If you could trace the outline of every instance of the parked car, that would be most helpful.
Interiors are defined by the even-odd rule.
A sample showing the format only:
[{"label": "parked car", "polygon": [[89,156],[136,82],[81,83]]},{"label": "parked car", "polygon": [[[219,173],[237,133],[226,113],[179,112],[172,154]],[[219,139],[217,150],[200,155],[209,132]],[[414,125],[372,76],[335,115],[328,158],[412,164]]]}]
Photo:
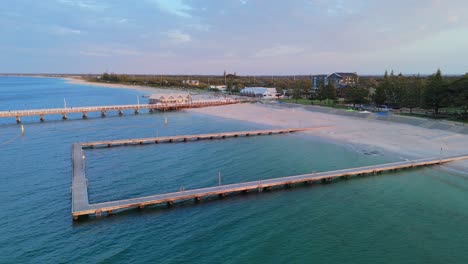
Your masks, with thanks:
[{"label": "parked car", "polygon": [[386,105],[380,105],[377,107],[377,111],[384,112],[388,112],[393,110]]}]

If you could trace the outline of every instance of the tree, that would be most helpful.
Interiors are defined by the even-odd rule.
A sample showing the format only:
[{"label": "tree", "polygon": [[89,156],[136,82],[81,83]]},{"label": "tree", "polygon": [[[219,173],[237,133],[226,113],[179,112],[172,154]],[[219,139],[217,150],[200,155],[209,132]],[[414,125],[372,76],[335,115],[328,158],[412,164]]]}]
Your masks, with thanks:
[{"label": "tree", "polygon": [[461,107],[463,111],[463,118],[466,119],[468,118],[468,73],[463,76],[462,78],[455,81],[451,84],[449,86],[449,90],[451,101],[452,102],[454,106]]},{"label": "tree", "polygon": [[374,97],[374,101],[377,106],[384,104],[387,100],[387,92],[388,94],[390,89],[391,91],[391,86],[392,86],[390,78],[388,77],[388,73],[386,70],[383,79],[378,85],[376,89]]},{"label": "tree", "polygon": [[331,84],[327,84],[327,85],[319,87],[318,91],[317,92],[317,97],[320,101],[325,100],[330,100],[335,101],[337,97],[336,94],[336,88]]},{"label": "tree", "polygon": [[236,82],[234,83],[233,84],[233,92],[235,93],[239,93],[242,88],[243,90],[244,86],[241,82]]},{"label": "tree", "polygon": [[444,106],[447,102],[446,98],[448,94],[447,91],[447,86],[442,76],[440,69],[438,69],[437,72],[429,77],[424,94],[424,106],[429,109],[433,109],[436,116],[438,115],[440,108]]},{"label": "tree", "polygon": [[302,98],[302,86],[300,81],[296,81],[293,88],[293,94],[292,92],[293,99],[297,100],[296,101],[297,104],[298,100],[298,99]]},{"label": "tree", "polygon": [[355,108],[356,104],[364,104],[368,102],[368,99],[369,93],[367,89],[361,86],[357,85],[353,86],[350,86],[346,87],[344,93],[346,102],[351,103],[353,104],[353,108]]},{"label": "tree", "polygon": [[106,71],[104,74],[103,72],[101,79],[105,81],[108,81],[109,79],[109,75]]},{"label": "tree", "polygon": [[406,85],[406,79],[401,73],[397,76],[394,75],[392,70],[389,78],[387,78],[387,83],[386,81],[385,86],[386,102],[390,105],[394,107],[398,107],[401,106],[402,100],[403,98],[404,88]]},{"label": "tree", "polygon": [[383,85],[379,84],[376,89],[375,91],[374,98],[374,103],[377,105],[381,105],[385,104],[386,100],[386,96],[385,91]]},{"label": "tree", "polygon": [[305,79],[301,81],[302,94],[312,102],[310,102],[312,105],[313,96],[311,88],[312,84],[310,79]]},{"label": "tree", "polygon": [[423,91],[424,85],[422,80],[418,74],[410,83],[410,85],[407,85],[405,88],[402,102],[402,106],[410,109],[410,113],[412,113],[413,108],[419,107],[422,105],[422,101]]},{"label": "tree", "polygon": [[226,88],[229,93],[231,93],[233,90],[233,83],[232,79],[228,79],[227,83],[227,87]]}]

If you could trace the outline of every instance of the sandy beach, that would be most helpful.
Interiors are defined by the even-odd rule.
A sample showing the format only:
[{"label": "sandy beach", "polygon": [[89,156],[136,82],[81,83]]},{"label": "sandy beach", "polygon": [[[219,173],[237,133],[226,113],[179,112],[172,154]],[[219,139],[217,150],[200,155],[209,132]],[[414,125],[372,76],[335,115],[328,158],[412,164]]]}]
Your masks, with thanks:
[{"label": "sandy beach", "polygon": [[[82,85],[90,85],[99,87],[110,88],[124,89],[128,89],[145,92],[149,94],[158,93],[176,93],[187,92],[187,90],[183,88],[159,88],[147,86],[135,85],[118,84],[112,83],[94,82],[90,82],[86,80],[79,76],[75,76],[73,77],[69,77],[61,78],[66,80],[68,83]],[[197,98],[202,97],[206,97],[207,93],[202,93],[198,92],[192,92],[192,96],[196,96]]]},{"label": "sandy beach", "polygon": [[[299,108],[289,108],[275,107],[259,104],[240,104],[224,106],[195,109],[190,109],[189,111],[221,117],[251,122],[278,127],[302,127],[331,126],[328,128],[307,132],[314,135],[336,143],[347,144],[351,147],[359,149],[364,152],[383,150],[396,153],[403,158],[415,158],[436,157],[442,155],[451,155],[466,154],[468,150],[468,135],[435,129],[429,129],[411,125],[337,115],[310,111]],[[460,165],[467,166],[468,162],[461,162]]]},{"label": "sandy beach", "polygon": [[[163,89],[159,89],[147,86],[132,85],[118,84],[110,83],[106,83],[90,82],[86,80],[79,76],[75,76],[77,77],[66,77],[61,79],[65,79],[68,83],[82,85],[90,85],[94,86],[112,88],[129,89],[147,92],[149,93],[156,92],[154,91],[159,92],[158,90],[163,90]],[[167,93],[168,90],[164,89]]]}]

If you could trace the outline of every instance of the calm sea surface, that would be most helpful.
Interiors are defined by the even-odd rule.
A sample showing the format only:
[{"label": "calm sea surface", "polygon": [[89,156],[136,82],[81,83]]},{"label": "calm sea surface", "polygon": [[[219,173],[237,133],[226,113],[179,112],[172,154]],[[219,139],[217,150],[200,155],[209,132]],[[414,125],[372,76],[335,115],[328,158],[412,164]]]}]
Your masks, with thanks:
[{"label": "calm sea surface", "polygon": [[[202,133],[267,128],[260,125],[223,119],[181,111],[177,112],[132,115],[131,111],[121,117],[112,112],[102,119],[98,113],[90,114],[87,120],[80,119],[80,115],[69,115],[69,120],[63,122],[60,116],[46,116],[46,122],[40,124],[39,117],[24,117],[25,136],[20,136],[20,126],[12,119],[0,119],[0,263],[468,263],[468,175],[427,168],[342,181],[324,185],[319,184],[259,194],[240,195],[221,200],[214,199],[195,205],[191,202],[179,204],[170,209],[148,208],[142,211],[131,210],[117,215],[73,223],[71,216],[71,144],[75,142],[163,135]],[[370,148],[333,144],[313,137],[298,134],[183,143],[86,150],[90,202],[98,202],[187,189],[218,185],[218,171],[224,184],[297,174],[398,161],[398,156]],[[62,107],[65,99],[67,107],[114,104],[135,104],[143,93],[137,91],[68,84],[62,79],[0,77],[0,110]]]}]

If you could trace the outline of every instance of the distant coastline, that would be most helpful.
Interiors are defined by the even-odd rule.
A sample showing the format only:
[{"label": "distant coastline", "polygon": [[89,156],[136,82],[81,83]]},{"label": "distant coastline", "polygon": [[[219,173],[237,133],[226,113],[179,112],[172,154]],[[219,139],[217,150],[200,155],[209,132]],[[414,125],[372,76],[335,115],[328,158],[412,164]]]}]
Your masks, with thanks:
[{"label": "distant coastline", "polygon": [[71,76],[69,77],[56,77],[58,78],[66,80],[68,83],[80,85],[89,85],[102,87],[113,88],[128,89],[141,91],[151,93],[160,92],[160,90],[163,90],[168,91],[166,90],[178,91],[175,89],[169,89],[157,88],[146,86],[134,85],[130,85],[113,83],[95,82],[89,81],[85,79],[80,76]]},{"label": "distant coastline", "polygon": [[80,76],[70,76],[68,77],[52,77],[55,78],[65,79],[67,83],[79,85],[89,85],[98,87],[118,89],[122,89],[133,90],[143,92],[150,94],[166,93],[175,93],[188,92],[192,95],[194,99],[204,99],[216,97],[220,96],[210,91],[192,90],[183,88],[171,87],[156,87],[137,85],[120,84],[116,83],[96,82],[90,81],[85,79]]},{"label": "distant coastline", "polygon": [[[88,85],[107,88],[127,89],[150,93],[179,93],[182,91],[187,91],[187,89],[174,87],[157,87],[138,85],[134,85],[115,83],[100,82],[90,81],[78,75],[55,75],[33,74],[29,75],[17,74],[0,74],[0,77],[21,77],[44,78],[49,78],[62,79],[71,84],[82,85]],[[201,91],[196,91],[197,94]]]}]

